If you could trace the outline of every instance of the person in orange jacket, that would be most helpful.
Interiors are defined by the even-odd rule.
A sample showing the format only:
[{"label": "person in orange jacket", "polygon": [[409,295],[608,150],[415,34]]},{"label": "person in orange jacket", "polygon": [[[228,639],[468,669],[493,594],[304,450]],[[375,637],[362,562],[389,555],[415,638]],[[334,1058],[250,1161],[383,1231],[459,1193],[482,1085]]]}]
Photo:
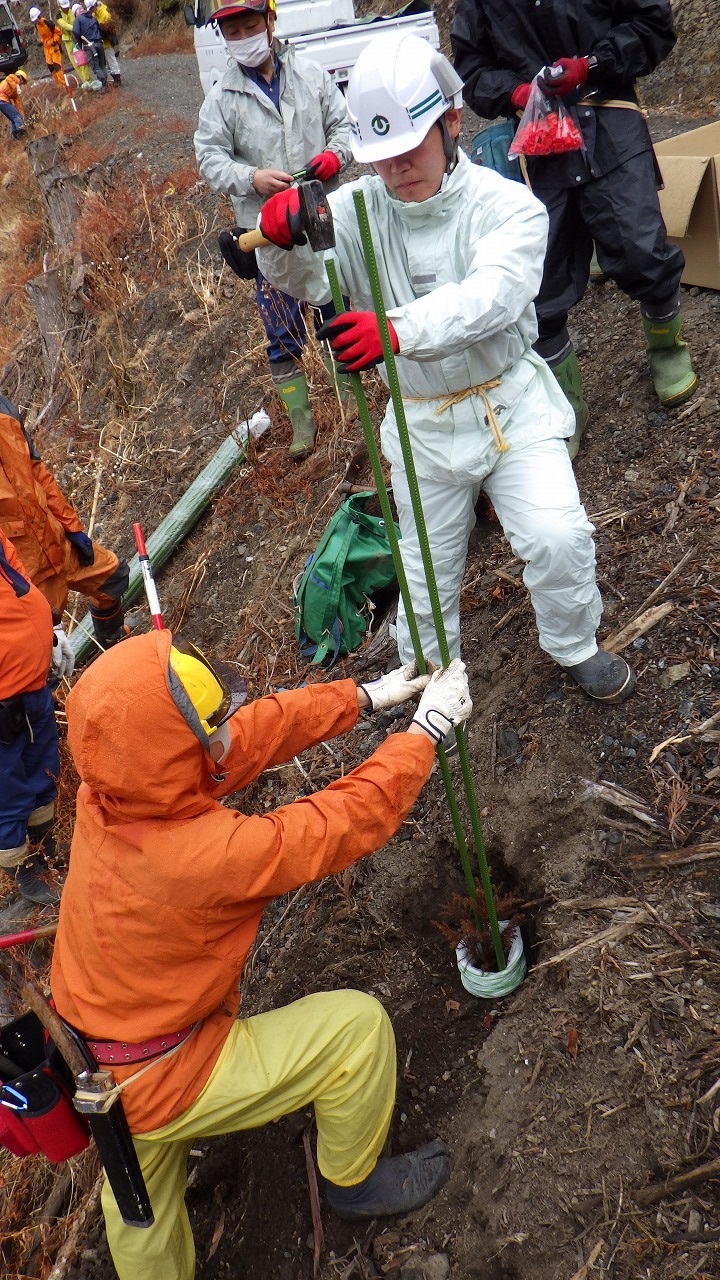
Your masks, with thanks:
[{"label": "person in orange jacket", "polygon": [[[119,1280],[193,1280],[195,1250],[184,1202],[187,1157],[195,1138],[254,1128],[314,1103],[318,1132],[318,1161],[332,1209],[348,1221],[413,1210],[430,1199],[449,1174],[447,1151],[438,1141],[405,1156],[381,1159],[395,1099],[395,1045],[390,1021],[378,1001],[352,989],[318,993],[259,1016],[238,1019],[240,978],[265,908],[274,898],[341,870],[383,846],[401,826],[431,770],[435,745],[449,728],[466,720],[472,708],[463,663],[418,678],[413,664],[362,687],[347,679],[265,696],[245,706],[234,671],[207,659],[178,635],[165,630],[134,637],[99,657],[82,675],[66,699],[69,747],[81,778],[68,876],[64,888],[50,981],[58,1014],[81,1033],[96,1060],[123,1087],[122,1098],[155,1217],[154,1225],[142,1231],[124,1225],[107,1183],[102,1196],[108,1239]],[[221,804],[223,798],[249,785],[262,771],[355,726],[361,710],[385,710],[423,692],[410,730],[391,734],[365,762],[324,789],[271,812],[254,815]]]},{"label": "person in orange jacket", "polygon": [[123,596],[128,584],[129,570],[126,561],[87,536],[77,514],[60,490],[53,476],[43,464],[31,438],[23,428],[20,410],[6,397],[0,395],[0,527],[13,542],[32,580],[55,610],[65,610],[69,590],[80,591],[89,598],[95,636],[100,647],[107,648],[125,636]]},{"label": "person in orange jacket", "polygon": [[60,625],[54,628],[51,607],[31,581],[11,542],[0,529],[0,868],[13,873],[20,892],[29,900],[44,905],[58,902],[58,895],[45,881],[46,857],[54,852],[52,831],[60,765],[58,739],[52,694],[47,678],[50,671],[56,681],[73,673],[74,653]]},{"label": "person in orange jacket", "polygon": [[4,78],[0,83],[0,113],[6,116],[10,123],[12,135],[15,139],[23,136],[24,129],[24,116],[20,96],[20,87],[27,82],[27,73],[21,69],[19,71]]},{"label": "person in orange jacket", "polygon": [[32,6],[29,11],[29,16],[34,25],[42,46],[46,64],[57,84],[64,89],[66,85],[62,62],[62,33],[59,27],[50,19],[43,16],[39,8]]}]

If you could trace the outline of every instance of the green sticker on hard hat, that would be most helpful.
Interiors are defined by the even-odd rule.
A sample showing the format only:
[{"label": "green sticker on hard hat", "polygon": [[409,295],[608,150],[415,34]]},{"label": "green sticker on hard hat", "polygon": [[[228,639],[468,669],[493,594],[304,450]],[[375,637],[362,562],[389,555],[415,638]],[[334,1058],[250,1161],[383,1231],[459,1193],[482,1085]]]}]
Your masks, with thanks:
[{"label": "green sticker on hard hat", "polygon": [[384,136],[390,131],[390,124],[388,119],[382,115],[378,114],[373,117],[371,124],[373,132],[379,136]]}]

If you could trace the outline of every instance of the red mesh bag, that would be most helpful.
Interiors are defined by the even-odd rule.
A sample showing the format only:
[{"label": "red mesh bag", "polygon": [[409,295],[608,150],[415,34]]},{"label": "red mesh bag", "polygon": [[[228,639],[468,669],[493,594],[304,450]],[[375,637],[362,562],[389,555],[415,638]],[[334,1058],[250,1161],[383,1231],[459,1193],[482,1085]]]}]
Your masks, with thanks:
[{"label": "red mesh bag", "polygon": [[555,155],[583,149],[583,138],[575,123],[559,97],[548,97],[539,86],[536,77],[533,81],[528,100],[509,151],[510,156],[524,155],[528,157]]}]

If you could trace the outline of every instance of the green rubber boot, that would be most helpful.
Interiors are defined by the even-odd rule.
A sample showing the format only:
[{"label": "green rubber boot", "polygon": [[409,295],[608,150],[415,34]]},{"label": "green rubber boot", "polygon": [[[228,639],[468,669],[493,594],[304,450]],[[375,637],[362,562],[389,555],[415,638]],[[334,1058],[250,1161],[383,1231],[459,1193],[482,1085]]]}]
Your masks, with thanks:
[{"label": "green rubber boot", "polygon": [[673,407],[681,404],[693,394],[697,385],[697,378],[693,370],[688,346],[681,336],[683,321],[682,313],[679,309],[671,318],[662,320],[652,319],[642,313],[642,322],[647,341],[647,356],[656,392],[663,405]]},{"label": "green rubber boot", "polygon": [[275,381],[276,390],[285,406],[293,428],[292,441],[289,450],[289,456],[296,461],[303,460],[313,453],[317,429],[310,409],[307,379],[299,370],[292,377]]},{"label": "green rubber boot", "polygon": [[590,413],[589,408],[583,396],[581,371],[575,350],[571,350],[569,355],[551,368],[554,375],[575,413],[576,426],[573,434],[566,442],[570,459],[574,460],[579,450],[581,439],[588,424]]},{"label": "green rubber boot", "polygon": [[597,255],[597,249],[594,245],[589,271],[589,279],[591,284],[600,285],[604,284],[607,278],[602,268],[599,263]]},{"label": "green rubber boot", "polygon": [[323,362],[331,385],[342,407],[346,408],[351,399],[352,389],[349,375],[340,371],[337,365],[330,354],[326,353],[323,356]]}]

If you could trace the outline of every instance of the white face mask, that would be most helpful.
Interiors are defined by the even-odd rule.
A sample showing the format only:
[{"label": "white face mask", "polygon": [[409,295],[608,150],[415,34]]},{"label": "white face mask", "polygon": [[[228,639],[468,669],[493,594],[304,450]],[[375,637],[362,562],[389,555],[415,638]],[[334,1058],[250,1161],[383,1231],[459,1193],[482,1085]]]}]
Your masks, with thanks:
[{"label": "white face mask", "polygon": [[270,49],[267,30],[265,30],[245,39],[237,40],[226,40],[227,49],[230,54],[240,65],[255,68],[261,66],[268,57]]}]

